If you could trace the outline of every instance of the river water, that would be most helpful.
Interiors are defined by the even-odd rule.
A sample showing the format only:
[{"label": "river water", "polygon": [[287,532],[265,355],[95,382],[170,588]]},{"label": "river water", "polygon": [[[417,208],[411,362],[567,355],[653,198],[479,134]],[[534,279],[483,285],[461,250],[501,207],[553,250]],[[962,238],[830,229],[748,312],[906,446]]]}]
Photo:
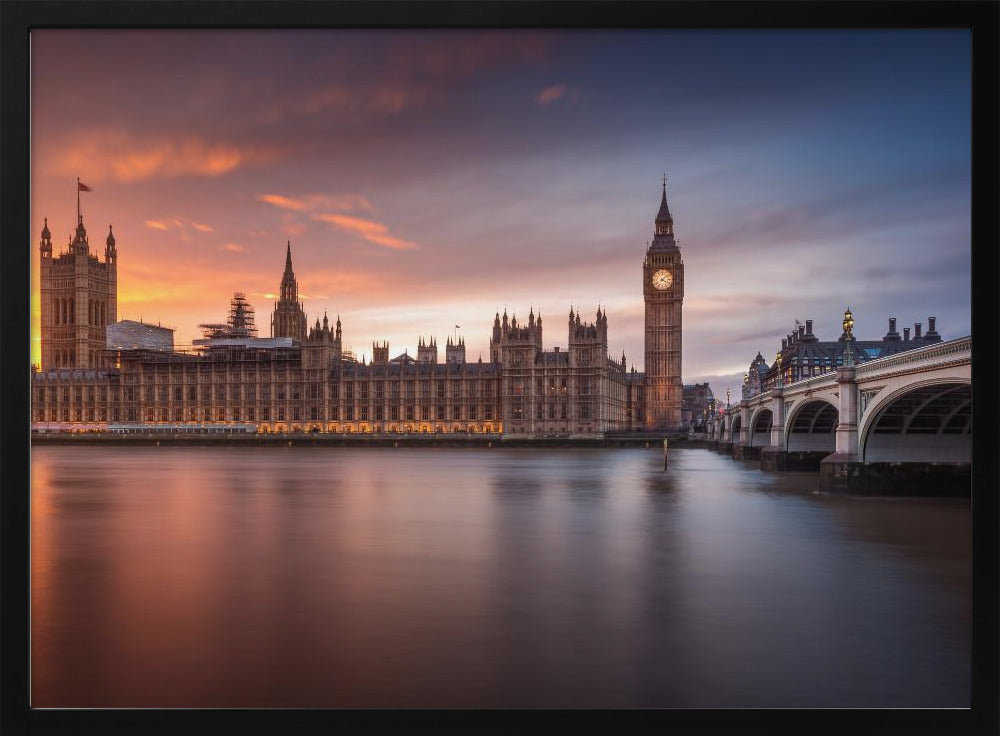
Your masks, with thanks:
[{"label": "river water", "polygon": [[966,500],[857,499],[817,495],[815,473],[768,473],[704,449],[673,449],[666,473],[659,450],[124,447],[40,446],[31,450],[32,707],[968,707],[970,687],[970,503]]}]

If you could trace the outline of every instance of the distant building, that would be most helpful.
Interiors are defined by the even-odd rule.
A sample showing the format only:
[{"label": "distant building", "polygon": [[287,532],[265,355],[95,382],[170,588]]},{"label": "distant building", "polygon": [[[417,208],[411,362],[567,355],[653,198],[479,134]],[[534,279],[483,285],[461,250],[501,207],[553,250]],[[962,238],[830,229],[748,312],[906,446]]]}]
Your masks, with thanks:
[{"label": "distant building", "polygon": [[783,338],[774,360],[770,362],[758,352],[748,369],[743,390],[744,396],[752,396],[771,389],[777,381],[779,370],[777,355],[781,355],[780,370],[782,383],[787,384],[834,370],[843,364],[845,352],[850,352],[854,363],[857,364],[942,341],[940,334],[936,330],[936,317],[928,317],[928,332],[922,333],[922,323],[915,323],[912,338],[909,327],[904,328],[902,337],[896,330],[897,320],[891,316],[888,321],[888,332],[879,340],[859,340],[851,334],[849,341],[846,332],[842,332],[838,339],[833,341],[821,341],[813,332],[813,320],[807,319],[804,325],[797,324],[794,330]]},{"label": "distant building", "polygon": [[697,429],[701,428],[714,411],[715,401],[713,393],[708,383],[684,384],[683,389],[682,420],[682,427]]},{"label": "distant building", "polygon": [[170,351],[174,350],[174,330],[157,325],[147,324],[141,321],[123,320],[107,326],[106,331],[106,350],[135,350],[140,349]]}]

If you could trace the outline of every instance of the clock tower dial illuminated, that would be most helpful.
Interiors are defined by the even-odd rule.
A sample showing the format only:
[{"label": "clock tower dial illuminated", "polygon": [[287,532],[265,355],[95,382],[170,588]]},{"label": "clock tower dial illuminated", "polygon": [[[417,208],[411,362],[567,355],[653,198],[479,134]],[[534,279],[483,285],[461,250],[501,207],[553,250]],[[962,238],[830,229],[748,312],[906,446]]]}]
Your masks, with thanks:
[{"label": "clock tower dial illuminated", "polygon": [[673,278],[671,272],[666,269],[658,269],[652,273],[652,285],[654,289],[663,290],[669,289],[673,282]]},{"label": "clock tower dial illuminated", "polygon": [[684,266],[674,234],[672,217],[667,202],[664,177],[663,191],[659,210],[654,222],[654,236],[646,251],[643,264],[643,287],[645,307],[645,347],[644,409],[643,426],[650,431],[666,431],[680,428],[681,423],[682,387],[681,373],[682,337],[682,308],[684,292]]}]

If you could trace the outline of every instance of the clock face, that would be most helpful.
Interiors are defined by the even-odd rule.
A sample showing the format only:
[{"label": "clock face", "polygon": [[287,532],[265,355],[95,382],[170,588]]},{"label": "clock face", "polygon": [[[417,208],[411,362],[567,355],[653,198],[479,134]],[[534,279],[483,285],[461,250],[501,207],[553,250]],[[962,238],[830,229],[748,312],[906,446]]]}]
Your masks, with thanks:
[{"label": "clock face", "polygon": [[667,290],[672,284],[673,280],[672,273],[666,269],[660,269],[653,272],[651,280],[651,283],[654,288],[658,290]]}]

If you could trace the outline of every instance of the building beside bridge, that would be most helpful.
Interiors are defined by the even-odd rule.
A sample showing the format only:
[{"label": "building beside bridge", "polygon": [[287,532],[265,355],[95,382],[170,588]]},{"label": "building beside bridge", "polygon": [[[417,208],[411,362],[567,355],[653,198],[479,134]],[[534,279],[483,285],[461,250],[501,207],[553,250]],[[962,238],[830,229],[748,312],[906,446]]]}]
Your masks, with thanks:
[{"label": "building beside bridge", "polygon": [[887,333],[880,340],[859,340],[845,329],[836,340],[822,341],[813,333],[813,319],[807,319],[803,325],[796,322],[795,329],[784,337],[774,360],[770,363],[758,352],[745,375],[743,397],[749,397],[770,390],[779,383],[786,384],[830,372],[843,365],[846,355],[850,353],[850,361],[857,365],[871,360],[941,342],[942,338],[936,329],[936,317],[928,317],[928,331],[922,333],[922,323],[915,323],[912,338],[909,327],[904,328],[902,337],[897,330],[897,318],[889,317]]}]

